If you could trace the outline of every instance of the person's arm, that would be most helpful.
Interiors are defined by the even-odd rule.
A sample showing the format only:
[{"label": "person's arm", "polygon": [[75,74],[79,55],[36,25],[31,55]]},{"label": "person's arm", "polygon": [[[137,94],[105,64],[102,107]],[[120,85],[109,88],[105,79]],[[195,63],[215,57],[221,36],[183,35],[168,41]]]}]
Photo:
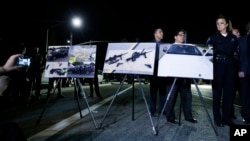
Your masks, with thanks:
[{"label": "person's arm", "polygon": [[45,58],[41,55],[41,64],[40,62],[41,67],[41,71],[42,73],[45,69],[46,62]]},{"label": "person's arm", "polygon": [[247,58],[247,46],[246,41],[247,43],[246,39],[248,38],[244,37],[240,37],[239,42],[239,64],[240,62],[239,67],[239,71],[238,76],[241,78],[245,77],[245,73],[247,70],[248,59]]},{"label": "person's arm", "polygon": [[15,70],[21,68],[21,66],[17,66],[15,63],[17,58],[23,54],[14,54],[16,55],[11,55],[6,62],[5,65],[0,67],[0,75],[3,75],[10,71]]},{"label": "person's arm", "polygon": [[0,67],[0,75],[2,75],[6,73],[7,71],[3,68],[5,67]]}]

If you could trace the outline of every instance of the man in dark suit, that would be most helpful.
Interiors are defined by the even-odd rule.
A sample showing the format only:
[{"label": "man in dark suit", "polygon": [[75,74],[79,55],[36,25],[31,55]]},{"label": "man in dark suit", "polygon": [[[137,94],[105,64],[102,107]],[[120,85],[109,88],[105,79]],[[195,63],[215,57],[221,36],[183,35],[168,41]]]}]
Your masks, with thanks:
[{"label": "man in dark suit", "polygon": [[[191,83],[191,79],[185,78],[178,78],[176,83],[173,89],[173,94],[172,96],[173,102],[172,102],[175,106],[175,103],[178,93],[180,93],[180,96],[182,105],[181,107],[183,110],[185,120],[192,123],[196,123],[198,121],[193,117],[192,112],[192,100]],[[185,42],[186,31],[183,29],[178,29],[174,36],[174,44],[181,44]],[[175,116],[173,110],[174,112],[174,106],[173,106],[171,109],[172,113],[171,111],[170,115],[167,115],[167,120],[171,122],[175,122]],[[169,91],[172,84],[173,83],[168,83],[170,84],[167,84],[168,91]]]},{"label": "man in dark suit", "polygon": [[157,106],[157,102],[158,92],[159,94],[159,106],[158,113],[160,113],[162,108],[163,108],[165,100],[166,91],[166,87],[164,84],[164,79],[160,77],[157,76],[158,67],[159,51],[160,44],[162,43],[163,35],[163,30],[160,28],[156,28],[154,31],[154,39],[155,40],[151,41],[156,43],[155,63],[154,64],[154,71],[152,76],[150,76],[150,108],[151,116],[156,116],[157,109],[156,104]]},{"label": "man in dark suit", "polygon": [[250,22],[249,22],[246,27],[247,35],[243,36],[239,38],[239,58],[240,62],[239,65],[239,69],[238,76],[240,80],[240,92],[241,106],[242,104],[241,111],[241,116],[244,123],[250,123],[250,105],[249,107],[250,97],[249,93],[250,87],[250,64],[249,66],[250,58]]}]

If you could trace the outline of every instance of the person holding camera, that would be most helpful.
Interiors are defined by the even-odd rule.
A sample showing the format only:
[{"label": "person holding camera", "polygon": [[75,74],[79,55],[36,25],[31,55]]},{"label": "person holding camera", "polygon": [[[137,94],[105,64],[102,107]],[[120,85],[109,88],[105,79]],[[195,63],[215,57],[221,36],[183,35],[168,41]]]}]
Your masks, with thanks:
[{"label": "person holding camera", "polygon": [[[16,60],[16,65],[21,66],[19,67],[21,68],[10,71],[6,74],[10,79],[8,88],[2,93],[5,96],[9,96],[15,104],[20,104],[25,107],[28,106],[29,102],[29,79],[27,73],[28,67],[29,67],[27,63],[29,63],[24,59],[28,57],[24,55],[26,55],[26,50],[27,48],[23,43],[6,40],[1,43],[1,45],[6,46],[6,45],[10,46],[9,50],[8,50],[3,54],[2,59],[8,60],[6,58],[13,54],[21,54]],[[18,65],[18,63],[22,63],[20,64]],[[23,58],[24,60],[22,61]]]},{"label": "person holding camera", "polygon": [[12,54],[6,62],[5,65],[1,66],[0,69],[0,76],[4,75],[9,72],[13,70],[16,70],[23,67],[21,66],[16,65],[16,59],[21,56],[23,55],[19,54],[14,54],[13,56]]},{"label": "person holding camera", "polygon": [[11,55],[4,65],[0,67],[0,94],[1,96],[3,91],[4,92],[8,86],[10,78],[6,75],[9,72],[13,70],[16,70],[22,67],[23,66],[20,66],[16,65],[16,59],[22,55],[20,54],[13,54],[15,55]]},{"label": "person holding camera", "polygon": [[[14,89],[15,88],[10,88],[10,84],[11,84],[13,80],[13,76],[11,75],[15,72],[23,71],[24,67],[17,64],[17,62],[18,58],[23,56],[22,52],[24,48],[20,48],[20,44],[9,40],[4,39],[0,39],[0,47],[5,48],[3,47],[8,47],[8,50],[2,50],[0,53],[0,92],[1,98],[4,100],[1,100],[1,104],[5,106],[2,107],[11,106],[12,102],[8,100],[13,97],[4,97],[6,96],[2,94],[5,94],[12,95],[12,89]],[[25,135],[21,129],[18,123],[19,122],[10,121],[6,120],[8,121],[1,121],[0,126],[0,140],[14,140],[27,141],[27,139]],[[5,90],[9,89],[9,91],[8,92]],[[8,99],[4,99],[7,98],[8,98]]]}]

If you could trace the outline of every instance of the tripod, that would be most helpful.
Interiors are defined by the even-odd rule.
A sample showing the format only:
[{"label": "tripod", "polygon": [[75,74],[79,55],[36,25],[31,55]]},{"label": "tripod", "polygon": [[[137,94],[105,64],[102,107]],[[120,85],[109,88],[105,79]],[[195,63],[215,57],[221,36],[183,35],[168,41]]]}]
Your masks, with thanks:
[{"label": "tripod", "polygon": [[[197,83],[195,79],[193,79],[193,81],[195,85],[197,91],[201,102],[206,112],[209,119],[210,123],[213,128],[214,131],[217,136],[218,136],[218,134],[217,130],[216,130],[211,118],[209,114],[203,98]],[[163,114],[164,110],[165,109],[168,102],[172,95],[172,92],[177,80],[177,78],[175,78],[172,85],[167,97],[166,96],[166,100],[163,108],[157,121],[155,126],[157,129],[158,124],[160,119]],[[180,113],[179,116],[179,126],[180,124],[181,115]],[[182,103],[180,104],[181,106],[180,108],[182,108]],[[168,113],[165,114],[168,115]],[[156,133],[158,132],[157,130]],[[181,111],[179,112],[181,113]]]},{"label": "tripod", "polygon": [[[154,134],[156,132],[153,122],[150,112],[146,97],[145,96],[145,95],[142,84],[141,85],[141,80],[139,76],[140,75],[136,75],[137,79],[138,79],[141,92],[143,99],[145,103],[147,112],[150,119],[150,120]],[[118,95],[118,93],[123,85],[125,80],[127,76],[127,74],[126,74],[120,84],[117,90],[112,99],[110,104],[107,109],[101,122],[99,128],[101,128],[106,117],[109,112],[114,101]],[[132,118],[133,120],[133,117]]]}]

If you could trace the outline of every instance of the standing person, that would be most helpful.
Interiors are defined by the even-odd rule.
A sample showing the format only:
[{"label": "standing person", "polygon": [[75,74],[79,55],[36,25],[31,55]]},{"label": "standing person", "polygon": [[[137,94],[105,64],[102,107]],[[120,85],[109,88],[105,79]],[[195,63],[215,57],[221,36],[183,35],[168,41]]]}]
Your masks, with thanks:
[{"label": "standing person", "polygon": [[[26,61],[24,64],[25,66],[21,67],[22,68],[12,70],[5,74],[11,79],[8,79],[8,86],[2,93],[3,96],[4,94],[4,98],[8,98],[6,100],[7,103],[14,102],[10,104],[18,104],[22,106],[28,106],[29,102],[29,93],[28,84],[27,73],[28,65],[27,67],[25,63],[28,63]],[[23,58],[26,54],[26,46],[22,43],[18,41],[13,41],[13,39],[1,39],[0,42],[0,46],[2,47],[6,47],[9,49],[2,50],[0,54],[0,63],[2,66],[5,62],[11,55],[16,54],[21,54],[21,55]],[[11,101],[8,102],[8,99],[11,98]]]},{"label": "standing person", "polygon": [[[191,83],[191,79],[185,78],[178,78],[174,88],[172,98],[173,96],[173,101],[170,115],[167,115],[167,120],[171,122],[172,120],[172,123],[175,119],[174,110],[174,105],[175,105],[178,93],[180,93],[180,95],[182,106],[180,107],[183,111],[185,120],[192,123],[196,123],[197,121],[198,120],[194,118],[192,114],[192,100]],[[178,29],[174,36],[174,44],[181,44],[185,43],[185,41],[186,31],[183,29]],[[172,83],[168,83],[170,84],[167,84],[167,91],[169,91],[172,85]],[[169,79],[171,78],[166,78]]]},{"label": "standing person", "polygon": [[97,73],[96,71],[93,79],[91,79],[91,83],[95,84],[94,85],[95,93],[97,97],[101,100],[103,99],[103,98],[100,93],[99,86],[98,78]]},{"label": "standing person", "polygon": [[239,59],[240,61],[239,66],[238,77],[240,80],[240,91],[239,95],[241,100],[241,113],[242,121],[245,123],[250,123],[250,106],[249,108],[250,96],[249,94],[250,90],[250,64],[249,66],[250,58],[250,44],[246,42],[249,42],[250,30],[250,21],[246,26],[246,30],[247,34],[246,35],[239,38]]},{"label": "standing person", "polygon": [[[93,98],[94,96],[94,90],[95,88],[95,93],[98,99],[99,97],[99,100],[102,100],[103,98],[100,93],[99,88],[98,82],[98,78],[95,78],[96,77],[98,76],[95,76],[94,78],[88,78],[80,79],[80,81],[83,85],[85,82],[89,83],[89,86],[90,94],[87,96]],[[79,97],[82,98],[83,98],[83,95],[80,94]],[[80,87],[78,90],[80,91]]]},{"label": "standing person", "polygon": [[87,96],[91,97],[95,97],[93,95],[94,91],[93,80],[93,78],[90,78],[89,80],[90,94]]},{"label": "standing person", "polygon": [[98,82],[98,79],[97,81],[98,78],[85,78],[82,82],[82,83],[87,82],[89,83],[89,87],[90,93],[88,96],[89,97],[94,97],[94,90],[95,88],[95,93],[96,95],[100,100],[103,99],[101,95],[100,94]]},{"label": "standing person", "polygon": [[[0,47],[4,48],[8,47],[9,50],[2,50],[0,54],[0,67],[0,95],[2,98],[2,95],[8,87],[10,83],[11,83],[15,76],[12,74],[20,71],[24,71],[26,67],[17,65],[16,62],[18,58],[18,57],[22,57],[24,52],[23,47],[18,44],[14,43],[11,39],[12,42],[5,40],[0,40]],[[23,132],[18,124],[18,123],[11,121],[7,121],[5,122],[1,122],[0,125],[0,140],[3,141],[9,140],[12,141],[20,140],[18,141],[27,141],[27,139]],[[5,104],[5,105],[5,107],[10,105],[6,105],[11,103],[7,99],[1,102],[1,104]],[[9,89],[10,90],[8,94],[12,95],[11,94],[13,88]],[[4,114],[0,115],[4,117]],[[25,89],[24,86],[23,89]],[[14,88],[14,89],[18,89],[16,88]]]},{"label": "standing person", "polygon": [[232,29],[232,34],[233,34],[238,38],[242,37],[241,36],[239,29],[235,28]]},{"label": "standing person", "polygon": [[31,90],[33,86],[34,88],[35,86],[35,95],[39,100],[41,96],[40,92],[41,86],[42,73],[44,69],[43,61],[43,57],[40,53],[39,51],[39,47],[35,47],[31,55],[31,62],[28,73],[29,73],[31,84]]},{"label": "standing person", "polygon": [[[229,28],[229,21],[224,15],[219,15],[216,20],[217,32],[210,36],[207,41],[207,44],[213,46],[213,72],[214,78],[212,81],[213,103],[213,111],[214,121],[216,126],[221,127],[225,124],[230,126],[230,125],[234,124],[232,120],[232,110],[232,106],[234,98],[235,81],[235,73],[237,73],[236,66],[237,64],[235,60],[234,56],[237,51],[238,44],[238,40],[236,36],[232,34]],[[222,109],[220,108],[222,104]]]},{"label": "standing person", "polygon": [[[8,94],[9,95],[13,97],[16,102],[14,103],[18,103],[25,107],[29,105],[29,84],[29,80],[27,71],[29,66],[25,66],[21,68],[23,69],[21,70],[15,70],[8,73],[9,78],[10,76],[10,81],[9,86],[3,94],[4,95]],[[28,56],[26,57],[26,50],[27,48],[23,43],[17,42],[12,49],[15,54],[17,53],[22,54],[23,57],[25,58],[29,58]],[[11,51],[11,48],[10,49]]]},{"label": "standing person", "polygon": [[[246,118],[242,120],[244,121],[242,122],[250,123],[250,86],[249,88],[250,84],[250,63],[248,63],[246,77],[247,75],[247,85],[248,83],[247,89],[248,87],[247,91],[248,89],[246,96],[247,94],[247,100],[245,101],[247,105],[246,105],[247,107],[245,108],[247,108],[245,112],[246,112]],[[248,31],[247,34],[247,54],[248,62],[250,62],[250,23],[249,21],[246,27],[247,31]]]},{"label": "standing person", "polygon": [[95,58],[96,57],[95,61],[96,60],[95,68],[94,71],[95,71],[94,74],[94,79],[93,77],[92,81],[94,85],[95,95],[96,93],[96,95],[99,100],[102,100],[103,98],[100,92],[98,78],[98,69],[100,68],[104,68],[101,66],[102,62],[100,62],[101,58],[100,59],[101,55],[101,51],[100,53],[101,50],[98,49],[101,49],[97,47],[96,54]]},{"label": "standing person", "polygon": [[[233,97],[236,97],[237,93],[238,93],[241,98],[241,84],[239,83],[244,83],[244,81],[241,77],[241,76],[236,73],[235,76],[236,77],[235,80],[236,84],[235,82],[235,90],[234,92],[235,96]],[[232,34],[233,34],[240,40],[241,40],[241,36],[240,32],[238,28],[232,28]],[[232,105],[232,115],[233,119],[236,119],[237,117],[235,115],[234,105]],[[240,64],[238,64],[237,67],[237,71],[240,71]],[[244,56],[242,56],[243,54],[241,53],[242,58]],[[238,46],[238,50],[239,52],[239,48]],[[240,63],[240,61],[237,62]],[[238,55],[237,53],[236,55]]]},{"label": "standing person", "polygon": [[157,111],[156,105],[157,103],[157,96],[159,93],[159,107],[161,108],[157,109],[160,111],[158,113],[162,112],[160,110],[163,108],[165,100],[165,88],[166,88],[164,84],[164,78],[160,77],[157,76],[158,69],[159,51],[160,45],[162,42],[164,34],[162,28],[156,28],[154,31],[154,38],[153,42],[157,43],[156,44],[156,52],[155,56],[154,71],[152,76],[150,76],[150,108],[151,116],[155,116],[155,115]]},{"label": "standing person", "polygon": [[[57,87],[56,85],[57,91],[57,98],[64,98],[64,96],[63,96],[61,91],[62,85],[62,80],[59,80],[62,78],[49,78],[48,92],[47,99],[51,94],[51,92],[54,87],[54,83],[56,80],[57,83]],[[59,81],[61,82],[58,82]]]},{"label": "standing person", "polygon": [[[90,94],[89,93],[88,97],[95,97],[93,95],[94,89],[93,82],[93,78],[82,78],[84,79],[80,79],[80,81],[84,86],[85,81],[86,82],[89,84],[89,88]],[[80,95],[81,99],[83,96],[84,95]],[[80,87],[78,90],[80,91]]]},{"label": "standing person", "polygon": [[[93,93],[94,93],[93,78],[82,78],[84,79],[80,79],[80,81],[84,86],[84,83],[88,82],[87,83],[89,84],[89,88],[90,94],[89,93],[88,97],[92,97],[93,98],[94,97]],[[83,95],[80,95],[81,98],[83,98]],[[80,87],[78,90],[80,91]]]}]

